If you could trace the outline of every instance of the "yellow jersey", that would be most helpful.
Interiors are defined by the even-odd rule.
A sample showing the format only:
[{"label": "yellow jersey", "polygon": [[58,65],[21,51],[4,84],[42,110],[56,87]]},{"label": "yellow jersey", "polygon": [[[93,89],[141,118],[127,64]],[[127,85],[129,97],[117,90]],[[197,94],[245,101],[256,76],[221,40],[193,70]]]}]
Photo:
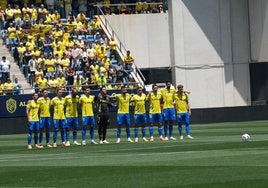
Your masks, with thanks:
[{"label": "yellow jersey", "polygon": [[4,85],[2,84],[0,84],[0,95],[4,95],[3,94]]},{"label": "yellow jersey", "polygon": [[134,61],[134,59],[132,55],[130,53],[129,55],[125,55],[124,58],[124,62],[126,65],[132,63],[130,62]]},{"label": "yellow jersey", "polygon": [[163,109],[172,108],[174,108],[174,99],[176,91],[174,88],[170,88],[169,90],[166,88],[164,88],[159,91],[161,92],[163,99]]},{"label": "yellow jersey", "polygon": [[137,95],[139,94],[133,96],[131,99],[132,102],[133,100],[135,109],[134,113],[137,114],[145,114],[146,112],[146,107],[145,109],[146,101],[146,96],[143,92],[141,95]]},{"label": "yellow jersey", "polygon": [[61,64],[63,68],[64,71],[65,69],[65,72],[70,65],[70,59],[68,58],[63,58],[65,59],[61,59]]},{"label": "yellow jersey", "polygon": [[59,77],[57,78],[58,84],[61,88],[62,87],[66,86],[66,81],[65,77]]},{"label": "yellow jersey", "polygon": [[52,79],[48,81],[49,89],[50,92],[56,92],[57,88],[59,85],[58,80],[56,79]]},{"label": "yellow jersey", "polygon": [[27,46],[30,51],[34,51],[35,43],[36,42],[32,39],[33,40],[28,40],[25,45]]},{"label": "yellow jersey", "polygon": [[95,97],[96,96],[88,95],[90,96],[82,95],[79,100],[79,102],[81,105],[82,114],[83,118],[85,116],[93,116],[93,105]]},{"label": "yellow jersey", "polygon": [[117,42],[112,40],[109,42],[110,49],[112,50],[116,50],[117,46]]},{"label": "yellow jersey", "polygon": [[12,19],[13,19],[14,13],[14,9],[7,8],[5,11],[6,18],[7,20]]},{"label": "yellow jersey", "polygon": [[46,97],[39,97],[37,101],[40,107],[40,117],[50,117],[50,107],[51,99],[48,97],[44,98]]},{"label": "yellow jersey", "polygon": [[48,85],[48,81],[45,77],[43,80],[40,76],[37,82],[38,86],[40,90],[45,89]]},{"label": "yellow jersey", "polygon": [[139,12],[142,11],[142,6],[143,6],[141,2],[137,2],[135,6],[136,7],[135,10]]},{"label": "yellow jersey", "polygon": [[16,8],[18,9],[13,9],[14,19],[16,20],[20,20],[22,16],[22,12],[21,12],[20,8]]},{"label": "yellow jersey", "polygon": [[12,26],[13,27],[8,27],[7,31],[8,29],[8,38],[13,39],[16,37],[16,28]]},{"label": "yellow jersey", "polygon": [[65,99],[63,98],[54,97],[51,102],[51,104],[53,107],[54,112],[53,119],[60,120],[61,120],[65,119],[65,115],[64,111],[65,107]]},{"label": "yellow jersey", "polygon": [[31,8],[31,19],[37,19],[38,15],[37,10],[35,8]]},{"label": "yellow jersey", "polygon": [[92,29],[96,29],[100,28],[100,22],[98,21],[92,21],[91,24]]},{"label": "yellow jersey", "polygon": [[32,100],[30,100],[27,105],[27,109],[28,117],[29,119],[27,120],[31,122],[34,121],[39,121],[39,105],[36,101]]},{"label": "yellow jersey", "polygon": [[184,113],[188,112],[188,101],[189,103],[188,95],[186,93],[182,93],[182,94],[177,93],[175,96],[176,107],[177,109],[177,113]]},{"label": "yellow jersey", "polygon": [[[52,31],[52,34],[54,38],[57,38],[62,36],[63,35],[63,31],[61,30],[54,30],[56,31]],[[55,43],[55,42],[54,41],[54,43]]]},{"label": "yellow jersey", "polygon": [[63,35],[63,39],[65,42],[66,43],[70,37],[72,35],[68,32],[64,32]]},{"label": "yellow jersey", "polygon": [[4,82],[4,89],[7,90],[11,90],[11,92],[14,88],[14,85],[11,81],[10,83],[6,82],[5,84]]},{"label": "yellow jersey", "polygon": [[161,108],[162,94],[159,92],[158,91],[155,95],[154,93],[148,94],[147,99],[147,100],[149,103],[150,110],[149,111],[150,114],[156,114],[161,113]]},{"label": "yellow jersey", "polygon": [[19,46],[17,49],[20,55],[24,55],[23,54],[26,50],[27,49],[23,46]]},{"label": "yellow jersey", "polygon": [[118,114],[128,114],[129,112],[129,105],[131,97],[131,95],[127,93],[125,95],[121,94],[116,94],[116,98],[118,106]]},{"label": "yellow jersey", "polygon": [[35,76],[35,80],[37,83],[43,74],[44,74],[42,70],[38,71],[37,69],[34,74]]},{"label": "yellow jersey", "polygon": [[45,60],[45,64],[47,67],[47,71],[50,72],[54,72],[55,70],[54,66],[55,68],[55,61],[52,59],[47,59]]},{"label": "yellow jersey", "polygon": [[[68,9],[72,8],[72,0],[65,0],[65,8],[69,8]],[[60,0],[58,0],[58,1],[59,1]]]},{"label": "yellow jersey", "polygon": [[70,95],[69,95],[65,97],[66,114],[66,117],[78,117],[78,108],[79,96],[76,96],[75,98]]}]

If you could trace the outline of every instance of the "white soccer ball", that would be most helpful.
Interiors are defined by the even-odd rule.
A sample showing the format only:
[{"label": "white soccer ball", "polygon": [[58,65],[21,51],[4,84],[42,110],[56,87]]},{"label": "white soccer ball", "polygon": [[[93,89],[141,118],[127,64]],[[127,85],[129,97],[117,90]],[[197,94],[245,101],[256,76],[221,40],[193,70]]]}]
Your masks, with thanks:
[{"label": "white soccer ball", "polygon": [[242,135],[242,141],[246,142],[250,140],[250,135],[246,133]]}]

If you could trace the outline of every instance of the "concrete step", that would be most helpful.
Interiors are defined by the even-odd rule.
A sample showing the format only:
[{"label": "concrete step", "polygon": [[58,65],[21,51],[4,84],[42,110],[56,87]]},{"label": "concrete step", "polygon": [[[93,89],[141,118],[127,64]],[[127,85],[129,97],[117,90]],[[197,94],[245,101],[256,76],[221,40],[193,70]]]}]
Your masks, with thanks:
[{"label": "concrete step", "polygon": [[15,78],[18,78],[20,85],[21,83],[22,89],[23,89],[21,93],[27,94],[29,93],[33,93],[33,90],[22,72],[21,71],[19,67],[14,61],[14,59],[10,52],[6,47],[6,46],[1,44],[0,47],[0,58],[3,58],[1,57],[6,56],[7,60],[9,60],[11,64],[10,75],[11,80],[14,81]]}]

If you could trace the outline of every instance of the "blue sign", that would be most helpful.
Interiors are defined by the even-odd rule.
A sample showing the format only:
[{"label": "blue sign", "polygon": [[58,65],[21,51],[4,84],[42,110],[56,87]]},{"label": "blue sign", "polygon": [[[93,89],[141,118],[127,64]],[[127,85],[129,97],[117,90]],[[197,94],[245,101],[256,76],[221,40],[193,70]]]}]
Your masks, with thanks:
[{"label": "blue sign", "polygon": [[[0,118],[8,118],[13,117],[11,118],[18,117],[22,117],[26,116],[26,108],[28,100],[31,100],[32,98],[32,94],[23,94],[19,95],[10,95],[0,96],[0,104],[1,108],[0,113]],[[121,91],[117,90],[109,90],[106,92],[110,95],[113,93],[118,93]],[[98,91],[91,91],[90,95],[96,95],[100,92]],[[56,96],[55,93],[50,93],[49,96],[51,99]],[[129,93],[136,93],[136,90],[128,90]],[[68,95],[68,92],[66,92],[65,91],[64,96]],[[115,110],[116,109],[111,109],[111,111]],[[80,96],[83,93],[79,93]],[[40,96],[41,98],[41,93]]]},{"label": "blue sign", "polygon": [[19,117],[26,116],[26,111],[27,101],[31,99],[32,99],[32,95],[24,94],[26,95],[11,95],[1,96],[0,98],[0,102],[2,107],[0,111],[0,117]]}]

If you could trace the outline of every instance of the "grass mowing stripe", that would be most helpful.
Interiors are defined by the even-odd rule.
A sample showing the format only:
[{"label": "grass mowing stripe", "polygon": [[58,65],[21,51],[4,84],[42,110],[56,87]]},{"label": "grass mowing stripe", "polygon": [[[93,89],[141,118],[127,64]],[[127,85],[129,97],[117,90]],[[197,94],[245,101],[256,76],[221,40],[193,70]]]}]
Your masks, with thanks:
[{"label": "grass mowing stripe", "polygon": [[[250,174],[248,171],[248,167],[238,167],[204,166],[201,168],[184,166],[174,167],[160,165],[158,166],[130,166],[126,167],[110,166],[97,166],[93,168],[83,167],[64,167],[60,166],[56,167],[45,167],[40,171],[39,167],[27,167],[18,169],[8,168],[4,171],[6,176],[16,176],[17,181],[8,181],[5,179],[0,182],[0,186],[20,187],[22,185],[32,187],[34,184],[37,187],[64,187],[88,187],[179,187],[223,187],[227,185],[230,187],[240,187],[240,185],[246,185],[242,187],[253,187],[265,187],[263,183],[267,183],[267,168],[252,167],[252,171],[256,171],[260,174]],[[0,175],[3,175],[1,168],[0,169]],[[164,171],[165,176],[162,175]]]},{"label": "grass mowing stripe", "polygon": [[[80,160],[74,164],[78,166],[81,165],[95,166],[102,165],[114,165],[114,161],[116,161],[118,165],[129,165],[130,162],[134,166],[141,163],[146,164],[150,164],[156,162],[155,165],[167,158],[170,160],[166,163],[171,165],[175,161],[182,161],[184,165],[186,164],[199,166],[200,161],[204,161],[201,165],[217,165],[217,162],[223,162],[224,160],[223,166],[230,165],[243,166],[248,164],[252,164],[253,166],[260,165],[264,165],[261,159],[268,154],[268,151],[263,150],[257,152],[253,150],[249,151],[245,150],[221,150],[199,151],[189,151],[167,152],[157,153],[157,156],[153,153],[150,154],[146,153],[129,154],[125,153],[110,154],[104,155],[100,154],[96,154],[84,156],[78,153],[76,155],[72,154],[64,154],[55,156],[47,155],[39,156],[34,158],[30,156],[29,158],[16,158],[4,160],[0,161],[4,163],[9,161],[11,163],[3,164],[1,166],[25,166],[33,164],[41,165],[42,166],[45,161],[46,166],[52,165],[73,166],[73,163],[68,164],[68,161],[73,161]],[[242,162],[240,158],[237,160],[238,156],[247,156],[247,158],[242,160]],[[249,163],[252,160],[255,160],[255,164]],[[120,158],[120,162],[116,160]],[[189,160],[189,155],[192,157]],[[140,161],[141,158],[144,161]],[[134,156],[136,158],[131,158]],[[198,161],[196,164],[196,159]],[[205,159],[209,158],[209,160]],[[221,159],[218,158],[221,157]]]},{"label": "grass mowing stripe", "polygon": [[[268,121],[261,121],[257,122],[221,123],[220,124],[192,125],[192,132],[195,140],[171,141],[161,142],[157,140],[152,143],[126,143],[124,130],[122,133],[122,143],[118,144],[96,145],[88,145],[84,147],[52,148],[46,148],[39,150],[34,150],[28,151],[26,148],[26,135],[10,135],[0,136],[0,177],[1,175],[0,187],[118,187],[210,187],[266,187],[268,180],[268,161],[267,157],[268,153]],[[251,136],[252,142],[243,143],[240,136],[247,131]],[[116,140],[114,129],[108,131],[107,137],[110,142]],[[174,127],[174,136],[178,137],[178,132]]]}]

